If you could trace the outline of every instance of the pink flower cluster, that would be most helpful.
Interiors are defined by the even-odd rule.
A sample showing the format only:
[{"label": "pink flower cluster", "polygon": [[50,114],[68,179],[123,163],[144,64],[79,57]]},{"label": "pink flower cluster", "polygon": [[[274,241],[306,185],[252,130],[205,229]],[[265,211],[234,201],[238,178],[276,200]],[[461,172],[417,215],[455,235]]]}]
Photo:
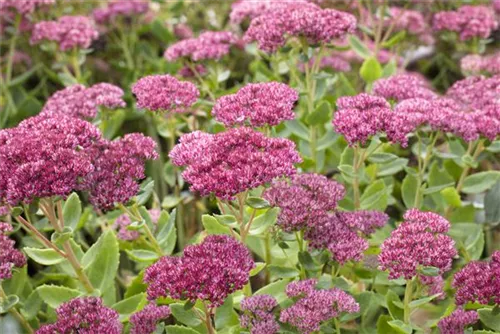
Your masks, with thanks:
[{"label": "pink flower cluster", "polygon": [[410,209],[405,213],[404,218],[405,221],[394,230],[389,238],[385,240],[381,247],[381,252],[378,258],[382,270],[389,270],[389,279],[396,279],[403,276],[406,279],[411,279],[419,274],[419,270],[425,267],[434,267],[438,269],[441,274],[451,269],[452,259],[457,253],[454,247],[454,242],[452,238],[445,234],[449,230],[450,224],[446,219],[437,214],[430,212],[423,212],[416,209]]},{"label": "pink flower cluster", "polygon": [[466,327],[472,325],[478,321],[479,319],[478,315],[476,311],[466,311],[462,309],[457,309],[452,313],[448,316],[439,321],[438,326],[441,334],[452,334],[465,333]]},{"label": "pink flower cluster", "polygon": [[99,34],[91,21],[86,16],[62,16],[56,21],[41,21],[34,26],[30,42],[33,44],[37,44],[43,40],[53,41],[59,44],[60,51],[67,51],[76,48],[81,48],[85,49],[90,47],[91,43],[98,38]]},{"label": "pink flower cluster", "polygon": [[192,68],[188,66],[187,65],[183,67],[178,71],[178,75],[182,76],[184,78],[192,78],[198,76],[196,75],[202,76],[200,77],[205,76],[208,72],[206,68],[203,64],[195,64],[193,68]]},{"label": "pink flower cluster", "polygon": [[186,57],[194,61],[208,60],[211,59],[217,60],[228,54],[231,46],[237,42],[237,37],[232,32],[222,31],[215,32],[213,31],[208,31],[201,34],[196,38],[190,38],[182,40],[168,47],[163,56],[169,61],[176,61],[177,59]]},{"label": "pink flower cluster", "polygon": [[71,301],[62,304],[56,309],[57,319],[55,323],[42,326],[35,334],[73,333],[90,334],[98,333],[117,334],[122,333],[122,325],[119,320],[119,316],[116,311],[103,305],[102,300],[96,297],[84,297],[72,299]]},{"label": "pink flower cluster", "polygon": [[433,99],[437,97],[437,94],[430,89],[428,84],[425,79],[415,74],[397,74],[388,78],[380,79],[374,82],[372,91],[374,95],[382,97],[388,100],[399,101],[412,98]]},{"label": "pink flower cluster", "polygon": [[425,33],[427,29],[427,25],[424,17],[421,12],[415,10],[411,10],[405,9],[398,7],[390,7],[389,10],[391,17],[386,24],[394,24],[394,28],[396,31],[405,30],[409,33],[413,35],[419,35]]},{"label": "pink flower cluster", "polygon": [[102,24],[111,22],[121,17],[126,18],[146,13],[149,9],[149,0],[113,0],[108,3],[106,7],[102,8],[98,8],[93,11],[93,16],[96,22]]},{"label": "pink flower cluster", "polygon": [[0,222],[0,250],[1,248],[0,257],[0,280],[8,279],[12,277],[12,269],[15,267],[22,268],[26,263],[26,258],[23,253],[15,249],[15,241],[9,238],[6,234],[12,230],[12,226],[6,223]]},{"label": "pink flower cluster", "polygon": [[147,293],[150,300],[168,296],[175,299],[186,299],[194,302],[198,300],[209,301],[212,308],[221,305],[229,294],[242,288],[249,281],[249,272],[255,265],[248,249],[238,241],[228,236],[222,235],[209,235],[201,244],[188,246],[184,250],[184,254],[180,257],[164,257],[146,269],[144,276],[144,280],[148,285]]},{"label": "pink flower cluster", "polygon": [[475,6],[465,5],[454,11],[443,11],[435,14],[433,20],[433,28],[438,31],[446,30],[458,33],[460,37],[460,40],[465,41],[476,37],[483,38],[488,38],[493,30],[495,30],[498,26],[494,12],[490,7],[484,6]]},{"label": "pink flower cluster", "polygon": [[16,10],[19,14],[26,15],[34,12],[36,8],[42,6],[51,5],[55,3],[55,0],[2,0],[0,3],[0,11],[6,9],[12,9]]},{"label": "pink flower cluster", "polygon": [[[140,232],[135,230],[128,230],[128,226],[133,223],[128,214],[123,214],[118,217],[113,225],[113,228],[118,229],[118,238],[123,240],[130,241],[137,240],[140,236]],[[161,210],[157,209],[149,209],[148,212],[152,221],[155,226],[161,214]]]},{"label": "pink flower cluster", "polygon": [[296,299],[296,302],[291,306],[281,311],[280,317],[280,321],[284,323],[288,323],[299,330],[300,333],[308,334],[314,332],[319,331],[322,323],[331,319],[338,317],[344,313],[354,313],[359,312],[360,308],[358,304],[353,297],[338,288],[334,288],[326,290],[319,290],[315,288],[317,282],[314,278],[309,280],[299,281],[288,284],[286,291],[288,297]]},{"label": "pink flower cluster", "polygon": [[124,92],[121,88],[107,83],[99,83],[88,88],[79,84],[70,86],[55,93],[48,99],[42,110],[41,114],[51,117],[56,117],[60,114],[83,119],[91,119],[96,117],[99,106],[103,106],[112,109],[126,106],[123,96]]},{"label": "pink flower cluster", "polygon": [[293,111],[294,106],[299,97],[297,92],[286,84],[274,82],[249,84],[240,89],[237,93],[220,97],[216,102],[212,110],[212,114],[216,120],[227,126],[244,125],[248,125],[256,127],[261,127],[267,125],[273,126],[277,125],[283,121],[292,119],[296,116]]},{"label": "pink flower cluster", "polygon": [[131,329],[130,330],[130,334],[144,334],[155,333],[157,323],[162,320],[167,318],[171,315],[171,311],[169,306],[158,306],[154,303],[150,303],[144,307],[141,311],[133,314],[130,318]]},{"label": "pink flower cluster", "polygon": [[191,185],[191,190],[205,196],[212,193],[219,198],[228,199],[233,199],[235,195],[249,189],[256,188],[281,176],[288,176],[295,173],[294,164],[302,161],[295,148],[295,144],[290,140],[282,138],[269,138],[261,133],[245,127],[231,129],[217,134],[211,134],[197,131],[183,135],[178,143],[169,154],[173,164],[179,166],[188,166],[182,174],[183,178]]},{"label": "pink flower cluster", "polygon": [[241,303],[241,309],[243,313],[240,316],[240,323],[241,327],[249,330],[251,334],[275,334],[279,332],[280,327],[272,311],[277,308],[278,304],[276,299],[270,295],[255,295],[253,296],[244,298]]},{"label": "pink flower cluster", "polygon": [[483,56],[477,55],[469,55],[462,58],[460,63],[462,72],[470,74],[478,74],[483,73],[496,74],[500,74],[500,52],[492,54]]},{"label": "pink flower cluster", "polygon": [[238,0],[233,3],[231,9],[230,15],[229,15],[231,23],[235,24],[239,24],[243,22],[247,18],[251,20],[260,15],[271,9],[275,10],[279,7],[285,7],[291,3],[307,3],[307,0],[262,0],[258,1],[252,0]]},{"label": "pink flower cluster", "polygon": [[468,302],[475,302],[486,305],[492,302],[495,304],[500,304],[500,250],[493,253],[490,262],[486,262],[474,261],[469,263],[458,272],[454,276],[452,285],[456,290],[455,298],[458,305],[462,305]]},{"label": "pink flower cluster", "polygon": [[183,112],[197,101],[199,96],[199,92],[195,85],[190,82],[180,81],[174,77],[169,75],[151,75],[139,79],[132,87],[132,91],[136,98],[138,107],[147,109],[153,111],[163,112],[167,111],[178,112]]},{"label": "pink flower cluster", "polygon": [[318,216],[323,214],[328,211],[332,211],[336,208],[337,204],[345,195],[345,188],[341,184],[322,175],[316,174],[298,174],[292,176],[290,180],[284,179],[274,181],[271,187],[264,192],[263,196],[272,206],[276,206],[280,208],[277,225],[287,232],[298,231],[307,228],[308,226],[313,227]]},{"label": "pink flower cluster", "polygon": [[252,20],[250,26],[245,34],[244,39],[247,42],[257,41],[260,49],[269,52],[274,52],[280,47],[284,46],[289,36],[306,38],[310,44],[324,43],[328,43],[335,39],[342,38],[347,34],[353,32],[356,27],[356,18],[352,15],[348,13],[331,9],[322,9],[318,6],[311,3],[295,2],[291,2],[284,6],[279,6],[268,11]]}]

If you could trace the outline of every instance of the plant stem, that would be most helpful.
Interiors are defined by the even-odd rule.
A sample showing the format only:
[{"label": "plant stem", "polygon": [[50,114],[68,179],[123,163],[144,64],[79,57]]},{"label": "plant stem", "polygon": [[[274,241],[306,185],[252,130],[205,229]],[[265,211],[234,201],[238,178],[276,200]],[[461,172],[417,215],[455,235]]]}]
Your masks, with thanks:
[{"label": "plant stem", "polygon": [[79,58],[78,49],[75,47],[72,52],[71,61],[72,61],[72,65],[75,75],[75,79],[76,79],[78,83],[82,83],[82,75],[79,62]]},{"label": "plant stem", "polygon": [[413,296],[413,284],[414,280],[412,278],[411,280],[407,280],[407,281],[404,298],[404,321],[406,324],[410,324],[410,316],[411,310],[409,305],[412,300]]},{"label": "plant stem", "polygon": [[340,323],[338,319],[339,318],[334,318],[335,327],[336,329],[336,333],[339,334],[341,333],[340,327]]},{"label": "plant stem", "polygon": [[[271,248],[271,240],[269,232],[267,232],[265,236],[265,261],[267,265],[268,266],[272,263]],[[266,269],[265,282],[266,285],[270,283],[270,272],[268,267]]]},{"label": "plant stem", "polygon": [[60,255],[65,258],[67,258],[67,254],[65,253],[61,250],[53,243],[49,240],[29,222],[22,217],[18,216],[14,218],[29,231],[43,244],[49,248],[53,249],[55,251]]},{"label": "plant stem", "polygon": [[214,328],[213,327],[211,314],[210,310],[206,304],[205,305],[204,309],[205,315],[205,322],[207,329],[208,334],[214,334],[216,333]]},{"label": "plant stem", "polygon": [[19,28],[22,18],[21,14],[16,14],[16,16],[14,26],[14,33],[10,41],[9,46],[7,62],[6,69],[6,81],[7,85],[9,84],[11,79],[12,79],[12,68],[16,45],[19,34]]},{"label": "plant stem", "polygon": [[[304,235],[304,231],[302,230],[298,231],[300,232],[295,232],[296,239],[298,243],[299,248],[299,252],[303,252],[304,250],[304,238],[303,240]],[[301,263],[300,265],[301,269],[300,274],[300,278],[302,279],[306,279],[306,272],[304,267]]]},{"label": "plant stem", "polygon": [[163,251],[158,243],[151,230],[147,224],[144,224],[143,227],[145,232],[153,247],[158,255],[162,256],[164,255]]},{"label": "plant stem", "polygon": [[360,209],[360,200],[359,177],[359,170],[364,162],[364,153],[358,146],[354,146],[354,150],[353,171],[354,175],[352,183],[353,188],[354,206],[355,209]]},{"label": "plant stem", "polygon": [[414,203],[415,208],[420,208],[421,202],[421,194],[423,179],[427,168],[432,156],[432,151],[438,138],[438,134],[435,134],[433,138],[431,134],[431,144],[427,146],[425,156],[423,162],[421,159],[421,141],[419,136],[417,135],[419,139],[418,144],[419,145],[418,150],[418,158],[419,164],[418,179],[417,186]]},{"label": "plant stem", "polygon": [[[30,324],[28,322],[20,312],[14,307],[12,307],[9,311],[24,328],[27,331],[24,333],[28,333],[30,334],[34,333],[34,331]],[[1,285],[1,280],[0,283],[0,299],[7,299],[8,297],[3,289]]]}]

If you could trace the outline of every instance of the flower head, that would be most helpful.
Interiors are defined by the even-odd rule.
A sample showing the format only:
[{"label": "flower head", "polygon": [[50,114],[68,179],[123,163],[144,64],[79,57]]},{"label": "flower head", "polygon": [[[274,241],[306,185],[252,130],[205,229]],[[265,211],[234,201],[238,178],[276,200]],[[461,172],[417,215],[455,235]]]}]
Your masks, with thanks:
[{"label": "flower head", "polygon": [[434,98],[438,95],[431,90],[430,90],[426,81],[422,78],[414,74],[397,74],[388,78],[380,79],[374,82],[373,87],[373,94],[384,98],[388,100],[401,101],[413,98],[420,98],[429,100]]},{"label": "flower head", "polygon": [[231,45],[235,44],[237,40],[236,36],[232,32],[222,31],[218,32],[208,31],[201,34],[196,38],[190,38],[182,40],[172,45],[165,51],[164,56],[168,61],[174,61],[180,58],[186,57],[194,61],[213,59],[218,60],[229,53]]},{"label": "flower head", "polygon": [[217,100],[212,112],[215,119],[227,126],[242,125],[250,125],[256,127],[267,125],[275,126],[285,120],[292,120],[295,116],[293,110],[294,106],[298,99],[298,93],[287,85],[282,83],[274,82],[265,83],[249,84],[242,88],[235,94],[223,96]]},{"label": "flower head", "polygon": [[275,10],[279,7],[284,7],[291,3],[307,3],[307,0],[289,0],[285,1],[281,0],[263,0],[259,1],[247,0],[240,0],[233,3],[231,9],[230,15],[230,19],[231,23],[235,24],[239,24],[243,22],[247,18],[251,20],[256,17],[261,15],[270,9]]},{"label": "flower head", "polygon": [[263,196],[272,205],[280,208],[280,212],[277,223],[281,228],[288,232],[300,230],[308,226],[313,226],[317,215],[328,211],[332,211],[336,208],[337,204],[345,195],[345,190],[343,186],[335,181],[318,174],[299,174],[291,176],[290,180],[275,180],[270,188],[266,190]]},{"label": "flower head", "polygon": [[147,293],[150,300],[168,296],[175,299],[187,299],[194,302],[198,299],[210,302],[210,307],[216,307],[221,305],[229,294],[242,288],[249,281],[249,272],[255,265],[248,249],[242,244],[229,236],[221,235],[210,235],[200,244],[187,246],[182,257],[164,257],[146,269],[144,280],[148,285]]},{"label": "flower head", "polygon": [[150,303],[140,311],[133,314],[130,318],[131,329],[130,332],[132,334],[147,334],[154,333],[156,329],[156,326],[159,321],[167,318],[171,315],[171,311],[169,306],[158,306],[154,303]]},{"label": "flower head", "polygon": [[34,27],[31,38],[31,44],[38,44],[40,41],[45,40],[53,41],[59,44],[60,51],[67,51],[76,48],[89,48],[92,42],[98,38],[99,34],[90,20],[84,16],[62,16],[56,21],[42,21],[36,24]]},{"label": "flower head", "polygon": [[313,279],[303,281],[293,282],[288,285],[286,291],[287,295],[291,298],[299,298],[292,306],[281,311],[280,318],[280,322],[288,323],[298,329],[300,333],[311,333],[320,330],[320,324],[333,318],[339,317],[343,313],[355,313],[359,311],[359,305],[354,298],[338,288],[334,288],[326,290],[318,290],[314,287],[317,281]]},{"label": "flower head", "polygon": [[[136,230],[129,230],[128,227],[132,224],[132,220],[130,218],[128,214],[123,214],[118,217],[113,225],[114,229],[118,229],[118,238],[123,240],[130,241],[137,240],[140,236],[140,232]],[[150,209],[148,212],[150,216],[152,223],[156,225],[161,214],[161,210],[157,209]]]},{"label": "flower head", "polygon": [[6,223],[0,222],[0,250],[1,248],[0,257],[0,280],[8,279],[12,277],[12,269],[15,267],[22,268],[26,263],[26,258],[23,253],[14,248],[15,242],[11,239],[5,234],[12,231],[12,226]]},{"label": "flower head", "polygon": [[96,297],[81,297],[62,304],[56,309],[57,319],[55,323],[42,326],[36,333],[41,334],[66,333],[72,333],[91,334],[96,333],[119,334],[122,332],[122,325],[119,320],[119,316],[116,311],[103,305],[102,300]]},{"label": "flower head", "polygon": [[249,189],[258,187],[277,177],[291,175],[295,173],[294,163],[300,162],[301,160],[293,142],[282,138],[269,138],[261,133],[246,127],[241,127],[228,130],[214,135],[198,131],[184,135],[180,138],[180,142],[174,148],[169,155],[174,165],[187,167],[182,174],[183,178],[191,184],[191,190],[205,196],[212,193],[219,198],[232,199],[237,194]]},{"label": "flower head", "polygon": [[190,82],[177,80],[176,78],[169,75],[151,75],[139,79],[132,87],[132,91],[137,99],[137,107],[144,108],[153,111],[170,111],[177,112],[182,111],[195,103],[199,96],[199,92],[195,85]]},{"label": "flower head", "polygon": [[26,15],[34,12],[37,7],[45,6],[54,4],[57,1],[53,0],[2,0],[0,3],[0,10],[8,9],[12,9],[16,10],[19,14]]},{"label": "flower head", "polygon": [[466,311],[462,309],[457,309],[452,313],[448,316],[439,321],[438,326],[439,329],[442,334],[451,334],[464,333],[465,328],[476,323],[479,319],[478,313],[475,311]]},{"label": "flower head", "polygon": [[277,301],[273,296],[267,295],[257,295],[244,298],[241,303],[241,309],[243,312],[240,318],[241,327],[250,330],[250,334],[274,334],[279,331],[280,327],[274,316],[273,311],[278,305]]},{"label": "flower head", "polygon": [[101,24],[106,23],[112,22],[118,18],[127,18],[139,15],[148,12],[149,8],[149,0],[113,0],[108,3],[106,7],[102,8],[98,8],[93,11],[93,16],[96,22]]},{"label": "flower head", "polygon": [[451,269],[452,259],[457,253],[454,247],[454,241],[446,233],[450,226],[449,222],[444,218],[437,214],[430,212],[423,212],[416,209],[409,209],[404,216],[405,221],[394,230],[389,238],[385,240],[381,247],[381,253],[379,256],[379,260],[382,270],[389,270],[389,279],[395,279],[401,277],[406,279],[410,279],[418,275],[418,271],[424,267],[434,267],[438,269],[441,274]]}]

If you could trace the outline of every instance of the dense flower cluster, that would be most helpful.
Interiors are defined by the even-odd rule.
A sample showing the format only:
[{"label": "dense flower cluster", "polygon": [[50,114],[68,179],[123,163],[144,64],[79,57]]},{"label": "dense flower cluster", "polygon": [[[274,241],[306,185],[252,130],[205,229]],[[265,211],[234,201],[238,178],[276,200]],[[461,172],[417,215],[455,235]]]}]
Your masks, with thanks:
[{"label": "dense flower cluster", "polygon": [[345,211],[341,211],[337,213],[343,223],[350,228],[358,231],[365,235],[369,235],[375,232],[376,229],[384,226],[387,222],[389,218],[384,212],[372,210],[359,210],[351,212]]},{"label": "dense flower cluster", "polygon": [[493,30],[495,30],[498,26],[493,10],[489,7],[485,6],[473,6],[465,5],[454,11],[446,11],[435,13],[433,20],[433,28],[438,31],[444,30],[451,31],[458,33],[460,37],[460,40],[465,41],[475,37],[484,38],[488,38]]},{"label": "dense flower cluster", "polygon": [[130,333],[133,334],[147,334],[154,333],[156,329],[156,326],[159,321],[167,318],[171,315],[171,311],[169,306],[158,306],[153,303],[146,305],[142,310],[134,314],[130,318],[130,322],[131,326]]},{"label": "dense flower cluster", "polygon": [[478,261],[470,262],[458,272],[454,276],[452,285],[456,290],[455,298],[458,305],[464,304],[468,302],[476,302],[487,305],[491,302],[495,304],[500,304],[500,282],[498,278],[500,277],[500,251],[497,251],[493,254],[490,262],[482,262]]},{"label": "dense flower cluster", "polygon": [[67,51],[76,48],[89,48],[92,42],[98,38],[99,34],[91,21],[86,16],[62,16],[56,21],[41,21],[35,25],[32,33],[31,40],[31,44],[37,44],[43,40],[55,41],[58,44],[61,51]]},{"label": "dense flower cluster", "polygon": [[144,277],[144,281],[148,284],[148,298],[152,300],[161,297],[169,296],[175,299],[187,299],[194,302],[198,299],[210,302],[210,307],[216,307],[221,305],[229,294],[242,288],[249,281],[249,272],[254,266],[254,262],[248,249],[242,244],[229,236],[221,235],[212,235],[205,238],[202,244],[187,246],[182,257],[164,257],[146,269]]},{"label": "dense flower cluster", "polygon": [[[113,228],[118,229],[118,238],[129,241],[137,240],[140,236],[140,232],[135,230],[131,230],[127,228],[133,223],[128,214],[123,214],[118,217],[113,225]],[[148,212],[150,216],[152,223],[156,225],[161,214],[161,210],[157,209],[149,209]]]},{"label": "dense flower cluster", "polygon": [[345,189],[341,184],[322,175],[316,174],[299,174],[291,177],[290,180],[278,180],[274,181],[271,187],[264,192],[263,196],[272,206],[276,206],[280,208],[280,213],[276,224],[284,230],[289,232],[301,230],[309,226],[314,226],[317,216],[321,215],[325,212],[334,210],[338,202],[345,196]]},{"label": "dense flower cluster", "polygon": [[356,26],[356,18],[351,14],[331,9],[322,9],[318,6],[311,3],[295,2],[291,2],[284,6],[274,7],[263,14],[253,19],[244,37],[247,42],[257,41],[260,49],[269,52],[274,52],[280,47],[285,45],[286,41],[289,36],[302,37],[306,38],[310,44],[323,43],[328,43],[336,39],[344,37],[348,33],[352,33]]},{"label": "dense flower cluster", "polygon": [[53,0],[2,0],[0,3],[0,10],[8,9],[12,9],[16,10],[20,14],[25,15],[34,12],[37,7],[49,5],[53,4],[57,1]]},{"label": "dense flower cluster", "polygon": [[409,33],[415,35],[419,35],[425,33],[427,29],[427,25],[422,13],[418,11],[405,9],[398,7],[391,7],[389,10],[391,18],[387,23],[388,25],[393,24],[396,31],[405,30]]},{"label": "dense flower cluster", "polygon": [[198,131],[183,135],[178,143],[169,154],[174,165],[187,167],[182,176],[191,186],[191,190],[199,193],[204,196],[212,194],[222,199],[232,199],[237,194],[249,189],[255,188],[273,180],[277,177],[291,175],[295,173],[294,163],[300,162],[301,160],[293,142],[283,138],[269,138],[261,133],[246,127],[241,127],[228,130],[214,135]]},{"label": "dense flower cluster", "polygon": [[240,321],[241,327],[249,330],[251,334],[274,334],[279,331],[280,327],[272,311],[278,306],[277,300],[272,295],[256,295],[254,296],[244,298],[241,303],[241,309],[243,312],[240,316]]},{"label": "dense flower cluster", "polygon": [[472,325],[478,321],[479,319],[478,315],[476,311],[466,311],[462,309],[457,309],[452,313],[448,316],[439,321],[438,326],[441,334],[456,334],[465,332],[466,327]]},{"label": "dense flower cluster", "polygon": [[137,107],[144,108],[153,111],[163,111],[182,112],[195,103],[199,96],[199,92],[195,85],[190,82],[180,81],[174,77],[169,75],[151,75],[139,79],[132,87],[132,91],[137,99]]},{"label": "dense flower cluster", "polygon": [[14,248],[15,242],[11,239],[5,234],[12,231],[12,226],[6,223],[0,222],[0,250],[1,248],[0,257],[0,280],[8,279],[12,277],[12,271],[13,267],[22,268],[26,263],[26,258],[23,253]]},{"label": "dense flower cluster", "polygon": [[263,0],[259,1],[249,0],[241,0],[233,2],[231,9],[230,15],[229,15],[231,23],[235,24],[239,24],[248,18],[250,20],[256,17],[261,15],[270,9],[276,10],[277,7],[284,7],[290,3],[307,3],[307,0],[289,0],[285,1],[281,0]]},{"label": "dense flower cluster", "polygon": [[83,297],[73,299],[70,301],[62,304],[56,309],[57,317],[57,322],[42,326],[35,334],[71,333],[92,334],[96,333],[119,334],[122,332],[122,325],[119,320],[119,316],[116,311],[103,305],[102,300],[96,297]]},{"label": "dense flower cluster", "polygon": [[383,98],[362,93],[353,97],[342,97],[337,100],[338,111],[334,114],[333,124],[335,131],[343,135],[351,146],[357,143],[365,144],[369,138],[384,130],[385,121],[391,112],[389,103]]},{"label": "dense flower cluster", "polygon": [[388,78],[380,79],[374,82],[373,87],[373,94],[384,98],[388,100],[399,101],[412,98],[434,99],[437,95],[428,87],[428,83],[421,77],[414,74],[397,74]]},{"label": "dense flower cluster", "polygon": [[462,72],[470,74],[478,74],[483,73],[496,74],[500,74],[500,52],[492,54],[483,56],[477,55],[469,55],[462,58],[460,63]]},{"label": "dense flower cluster", "polygon": [[70,86],[53,94],[47,101],[42,110],[41,114],[53,117],[60,115],[65,115],[85,119],[91,119],[96,117],[100,105],[111,109],[119,107],[125,107],[126,103],[123,100],[123,90],[116,86],[106,83],[100,83],[87,88],[79,84]]},{"label": "dense flower cluster", "polygon": [[446,234],[451,224],[444,218],[437,214],[430,212],[423,212],[416,209],[409,209],[404,216],[404,222],[397,229],[392,232],[390,237],[381,245],[381,253],[379,256],[379,260],[382,270],[389,270],[389,279],[396,279],[403,276],[406,279],[411,279],[417,275],[420,268],[427,267],[434,267],[439,269],[439,273],[441,274],[451,269],[452,259],[457,253],[454,247],[454,241]]},{"label": "dense flower cluster", "polygon": [[303,281],[293,282],[286,287],[286,292],[289,297],[299,299],[291,306],[281,311],[280,318],[280,322],[288,323],[298,329],[302,333],[311,333],[320,330],[320,325],[324,322],[337,317],[344,313],[355,313],[359,311],[359,305],[352,296],[337,288],[325,290],[318,290],[313,286],[318,282],[313,279]]},{"label": "dense flower cluster", "polygon": [[195,64],[193,68],[192,68],[188,66],[187,65],[181,68],[178,72],[179,75],[185,78],[192,78],[198,76],[202,77],[203,76],[207,74],[208,72],[206,68],[203,64]]},{"label": "dense flower cluster", "polygon": [[268,125],[275,126],[285,120],[289,120],[293,119],[295,115],[293,111],[294,105],[298,99],[298,93],[287,85],[282,83],[274,82],[249,84],[242,88],[235,94],[223,96],[217,100],[212,112],[215,119],[227,126],[242,125],[248,125],[258,127]]},{"label": "dense flower cluster", "polygon": [[149,9],[149,1],[145,0],[113,0],[108,3],[106,7],[98,8],[93,11],[93,16],[96,22],[101,23],[106,23],[111,22],[120,17],[127,18],[146,13]]},{"label": "dense flower cluster", "polygon": [[236,36],[231,32],[222,31],[216,32],[212,31],[208,31],[201,34],[196,38],[190,38],[182,40],[172,45],[165,51],[164,56],[168,61],[174,61],[180,58],[186,57],[194,61],[213,59],[219,59],[228,54],[231,46],[237,42]]}]

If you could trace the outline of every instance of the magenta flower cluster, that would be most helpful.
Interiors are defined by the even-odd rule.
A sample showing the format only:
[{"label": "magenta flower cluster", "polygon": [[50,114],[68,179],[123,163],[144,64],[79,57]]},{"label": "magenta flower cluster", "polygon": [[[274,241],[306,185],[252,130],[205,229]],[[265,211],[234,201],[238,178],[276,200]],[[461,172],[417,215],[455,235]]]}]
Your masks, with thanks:
[{"label": "magenta flower cluster", "polygon": [[479,319],[477,312],[472,310],[470,311],[466,311],[462,309],[457,309],[448,316],[439,321],[438,326],[441,334],[453,334],[464,333],[467,327],[476,323]]},{"label": "magenta flower cluster", "polygon": [[212,110],[212,114],[216,120],[227,126],[246,125],[257,127],[261,127],[267,125],[273,126],[277,125],[283,121],[292,119],[296,116],[293,111],[294,106],[298,99],[298,93],[287,85],[282,83],[274,82],[249,84],[242,88],[235,94],[223,96],[217,100],[215,105]]},{"label": "magenta flower cluster", "polygon": [[158,306],[153,303],[148,303],[142,310],[138,312],[133,314],[130,318],[130,322],[131,326],[130,331],[131,334],[146,334],[155,333],[156,327],[158,322],[169,317],[171,315],[171,311],[169,306]]},{"label": "magenta flower cluster", "polygon": [[182,174],[183,178],[191,185],[191,190],[205,196],[212,194],[223,199],[233,199],[236,194],[261,186],[279,176],[288,176],[295,173],[294,164],[302,161],[295,148],[295,144],[290,140],[282,138],[269,138],[261,133],[246,127],[232,129],[216,134],[211,134],[197,131],[183,135],[178,143],[169,154],[174,165],[187,167]]},{"label": "magenta flower cluster", "polygon": [[114,334],[118,334],[122,333],[122,325],[119,320],[119,316],[116,311],[103,305],[102,299],[95,297],[74,298],[70,301],[62,304],[56,309],[57,319],[55,323],[42,326],[35,334],[71,333],[90,334],[101,333]]},{"label": "magenta flower cluster", "polygon": [[462,58],[460,64],[462,72],[473,74],[487,73],[492,74],[500,74],[500,52],[496,53],[482,56],[478,55],[468,55]]},{"label": "magenta flower cluster", "polygon": [[500,251],[495,251],[492,256],[490,262],[473,261],[469,263],[458,272],[454,276],[452,285],[456,290],[455,298],[458,305],[462,305],[468,302],[475,302],[486,305],[492,302],[495,304],[500,304]]},{"label": "magenta flower cluster", "polygon": [[99,83],[88,88],[79,84],[70,86],[55,93],[48,99],[42,110],[41,114],[51,117],[56,117],[60,114],[83,119],[92,119],[96,117],[100,106],[112,109],[127,106],[123,98],[124,93],[122,89],[114,85],[106,83]]},{"label": "magenta flower cluster", "polygon": [[175,112],[184,112],[198,100],[199,92],[195,85],[190,82],[180,81],[174,77],[169,75],[151,75],[139,79],[132,87],[132,91],[136,98],[138,107],[147,109],[153,111],[164,112],[168,111]]},{"label": "magenta flower cluster", "polygon": [[378,258],[382,270],[389,270],[389,279],[395,279],[402,277],[406,279],[411,279],[419,275],[419,271],[425,267],[433,267],[438,268],[440,275],[451,269],[452,260],[457,254],[453,239],[445,234],[449,230],[450,224],[446,219],[435,213],[429,212],[424,212],[417,209],[409,209],[404,216],[404,222],[399,225],[391,234],[389,238],[385,240],[381,246],[381,252]]},{"label": "magenta flower cluster", "polygon": [[98,8],[93,11],[93,16],[96,22],[101,24],[106,23],[112,22],[118,18],[127,18],[146,13],[149,9],[149,0],[113,0],[108,3],[106,7]]},{"label": "magenta flower cluster", "polygon": [[190,38],[182,40],[168,47],[163,56],[169,61],[175,61],[180,58],[187,58],[193,61],[210,60],[217,60],[228,54],[231,46],[237,42],[237,37],[232,32],[222,31],[216,32],[212,31],[208,31],[201,34],[196,38]]},{"label": "magenta flower cluster", "polygon": [[349,33],[352,33],[356,27],[356,19],[352,14],[332,9],[323,9],[313,3],[291,2],[284,5],[271,8],[263,14],[254,18],[245,34],[244,39],[247,42],[257,41],[260,49],[269,52],[273,52],[285,45],[288,37],[301,37],[306,38],[309,44],[328,43],[336,39],[340,39]]},{"label": "magenta flower cluster", "polygon": [[272,295],[255,295],[253,296],[244,298],[241,303],[241,311],[243,312],[240,316],[240,323],[241,327],[249,330],[251,334],[274,334],[278,332],[280,328],[273,312],[278,306],[277,300]]},{"label": "magenta flower cluster", "polygon": [[15,241],[9,238],[6,234],[12,230],[12,226],[6,223],[0,222],[0,250],[1,248],[0,257],[0,280],[8,279],[12,277],[12,269],[15,267],[19,268],[23,267],[26,263],[26,258],[23,253],[15,249]]},{"label": "magenta flower cluster", "polygon": [[148,285],[147,293],[150,300],[168,296],[175,299],[186,299],[193,302],[197,300],[208,301],[211,308],[222,305],[228,295],[242,288],[249,280],[249,272],[255,265],[248,249],[238,241],[228,236],[222,235],[209,235],[201,244],[188,246],[184,250],[184,254],[180,257],[165,256],[145,270],[144,280]]},{"label": "magenta flower cluster", "polygon": [[31,39],[31,44],[37,44],[44,40],[54,41],[58,44],[61,51],[67,51],[76,48],[81,48],[85,49],[90,47],[91,43],[98,38],[99,34],[92,22],[86,16],[62,16],[56,21],[42,21],[36,24],[33,29]]},{"label": "magenta flower cluster", "polygon": [[285,1],[281,0],[262,0],[258,1],[250,0],[240,0],[232,3],[231,10],[229,17],[232,24],[240,24],[246,19],[252,19],[263,14],[270,9],[275,10],[279,7],[285,7],[291,3],[307,3],[307,0],[289,0]]},{"label": "magenta flower cluster", "polygon": [[459,8],[455,11],[444,11],[436,13],[433,18],[433,28],[437,31],[450,31],[455,32],[460,35],[460,40],[464,41],[476,38],[488,38],[494,30],[498,27],[498,23],[496,20],[494,11],[490,7],[484,6],[474,6],[466,5]]},{"label": "magenta flower cluster", "polygon": [[296,300],[293,305],[281,311],[280,317],[280,321],[284,323],[288,323],[299,330],[300,333],[308,334],[314,332],[319,331],[322,323],[331,319],[336,318],[345,313],[354,313],[359,312],[359,305],[352,296],[337,288],[325,290],[319,290],[315,288],[317,282],[314,278],[309,280],[299,281],[288,284],[286,291],[287,296]]},{"label": "magenta flower cluster", "polygon": [[437,97],[437,94],[430,89],[428,84],[425,79],[415,74],[397,74],[388,78],[380,79],[374,82],[373,87],[373,94],[384,98],[391,101],[397,101],[397,102],[413,98],[421,98],[430,100]]},{"label": "magenta flower cluster", "polygon": [[316,174],[298,174],[290,177],[290,179],[283,179],[275,180],[270,187],[264,192],[263,196],[272,206],[276,206],[280,208],[277,224],[284,230],[288,232],[298,231],[306,228],[315,226],[318,217],[328,211],[332,211],[337,207],[337,203],[345,196],[345,189],[343,185],[322,175]]},{"label": "magenta flower cluster", "polygon": [[[113,225],[113,229],[114,228],[118,230],[118,238],[123,240],[130,241],[137,240],[140,236],[140,232],[136,230],[131,230],[128,228],[132,223],[131,218],[126,214],[121,214],[116,220]],[[148,212],[150,216],[152,223],[156,225],[161,214],[161,209],[149,209]]]},{"label": "magenta flower cluster", "polygon": [[19,14],[26,15],[34,12],[37,7],[45,6],[54,4],[57,1],[53,0],[2,0],[0,3],[0,10],[8,9],[12,9],[16,10]]}]

